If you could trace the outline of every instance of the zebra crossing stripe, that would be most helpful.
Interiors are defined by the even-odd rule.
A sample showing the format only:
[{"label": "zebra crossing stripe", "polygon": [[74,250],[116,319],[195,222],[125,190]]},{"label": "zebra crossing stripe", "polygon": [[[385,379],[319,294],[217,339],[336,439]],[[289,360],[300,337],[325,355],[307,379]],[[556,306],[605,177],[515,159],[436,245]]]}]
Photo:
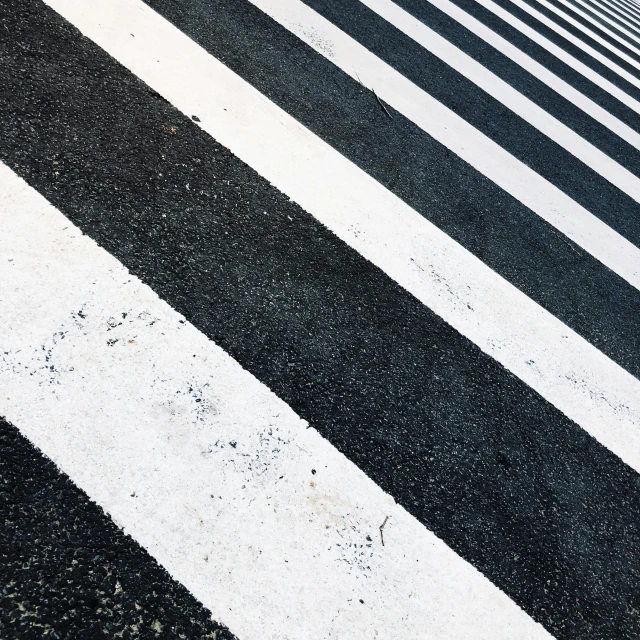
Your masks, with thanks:
[{"label": "zebra crossing stripe", "polygon": [[[638,268],[640,261],[640,250],[622,237],[538,174],[530,169],[462,119],[301,2],[294,0],[252,0],[253,3],[350,76],[375,92],[378,97],[409,119],[464,160],[635,287],[640,287]],[[493,158],[491,163],[485,162],[488,157]]]},{"label": "zebra crossing stripe", "polygon": [[[189,8],[188,17],[176,6],[153,2],[166,18],[186,31],[187,35],[323,140],[330,141],[333,147],[502,276],[636,377],[640,376],[640,366],[635,355],[637,317],[640,312],[639,293],[578,247],[565,241],[552,227],[401,116],[389,118],[371,93],[248,2],[236,2],[215,13]],[[602,180],[598,188],[587,190],[601,214],[608,213],[605,222],[636,245],[640,244],[640,230],[636,223],[640,211],[635,203]],[[374,14],[360,5],[369,15],[357,14],[348,18],[376,30],[385,27],[367,22]],[[252,38],[242,42],[231,35],[240,32],[253,33]],[[564,183],[564,188],[576,189],[579,185],[573,180]],[[548,150],[548,156],[559,160],[558,148]],[[466,94],[462,102],[473,104],[473,96]],[[545,144],[527,131],[534,144]],[[447,69],[437,69],[444,81]],[[416,55],[417,45],[405,55]],[[321,104],[323,108],[309,108],[313,103]],[[606,202],[615,203],[607,213]],[[447,198],[441,197],[446,184]]]},{"label": "zebra crossing stripe", "polygon": [[[640,398],[640,382],[496,274],[378,184],[289,117],[145,5],[122,0],[83,5],[71,0],[49,0],[49,4],[186,114],[199,113],[200,127],[259,172],[327,227],[477,345],[537,391],[635,469],[640,470],[640,407],[630,404],[622,412],[618,409],[629,398]],[[609,233],[612,252],[624,245],[608,227],[597,225],[590,234]],[[633,270],[633,282],[639,282],[638,264],[630,258],[626,267]],[[304,32],[305,28],[294,12],[287,17]],[[307,33],[320,34],[317,23],[306,24]],[[187,78],[182,71],[191,69]]]},{"label": "zebra crossing stripe", "polygon": [[635,22],[640,22],[640,16],[632,6],[627,3],[623,2],[618,2],[615,0],[611,0],[608,4],[621,14],[627,16]]},{"label": "zebra crossing stripe", "polygon": [[[513,4],[552,30],[567,41],[586,53],[592,58],[610,69],[623,79],[635,87],[640,89],[640,80],[632,73],[625,70],[611,58],[600,53],[580,38],[575,36],[558,24],[527,4],[524,0],[509,0]],[[586,35],[606,49],[614,56],[634,68],[640,69],[640,63],[610,44],[605,40],[594,34],[589,33],[576,22],[567,17],[565,19],[572,24]],[[478,0],[484,3],[487,0]]]},{"label": "zebra crossing stripe", "polygon": [[2,412],[105,510],[221,621],[244,640],[345,637],[474,638],[540,640],[551,637],[512,601],[397,504],[277,397],[117,262],[1,163],[0,184],[3,196],[0,217],[0,248],[2,280],[13,284],[3,292],[1,319],[8,331],[2,341]]},{"label": "zebra crossing stripe", "polygon": [[[640,215],[638,204],[599,175],[498,100],[483,91],[440,58],[434,56],[413,39],[393,27],[380,16],[361,3],[354,3],[347,0],[333,0],[329,8],[320,0],[307,0],[306,4],[366,50],[440,104],[471,126],[476,136],[484,136],[541,178],[560,190],[573,201],[620,233],[622,220]],[[615,155],[618,161],[625,156],[624,164],[636,171],[640,164],[640,154],[626,145],[618,147],[603,143],[602,135],[587,135],[601,149]],[[538,98],[547,112],[562,109],[555,96],[551,97],[543,91]],[[570,127],[589,130],[598,129],[597,124],[583,117],[569,120]],[[446,35],[453,44],[465,42],[465,34],[457,30]],[[477,49],[466,53],[477,59],[484,53]],[[456,139],[456,128],[450,128],[449,138]],[[622,233],[630,241],[638,247],[634,237]],[[386,130],[393,126],[387,116]],[[512,91],[521,88],[509,85]],[[555,158],[553,163],[548,162],[549,157]],[[387,33],[385,38],[378,37],[382,33]],[[525,84],[525,91],[532,88]],[[480,162],[476,156],[474,163]]]},{"label": "zebra crossing stripe", "polygon": [[[557,637],[623,636],[638,623],[628,605],[638,592],[638,575],[632,562],[638,537],[637,473],[563,414],[571,410],[628,457],[637,454],[637,380],[491,270],[143,4],[107,3],[67,8],[74,22],[146,82],[146,86],[41,4],[13,8],[18,32],[32,43],[29,57],[7,57],[10,73],[29,74],[29,82],[11,95],[0,149],[7,162],[128,269],[102,253],[114,266],[86,307],[64,316],[63,299],[41,285],[52,264],[38,247],[26,266],[25,288],[9,291],[8,326],[20,326],[3,354],[6,376],[24,379],[4,402],[16,424],[31,414],[49,444],[68,458],[91,443],[77,437],[60,444],[41,415],[60,414],[61,375],[81,388],[64,406],[85,430],[97,406],[103,444],[114,447],[114,424],[129,445],[97,470],[76,462],[77,472],[94,477],[95,491],[110,494],[95,478],[112,482],[114,510],[140,516],[135,535],[157,553],[163,542],[150,523],[166,518],[176,530],[193,532],[195,549],[211,548],[210,523],[195,510],[182,517],[180,490],[210,506],[196,473],[225,441],[210,443],[205,420],[224,433],[230,462],[216,471],[234,482],[225,498],[248,502],[259,481],[251,451],[263,460],[261,431],[244,450],[239,435],[243,418],[254,429],[267,396],[287,415],[302,447],[313,440],[335,455],[390,504],[390,495],[407,511],[372,515],[368,526],[388,542],[402,513],[424,525]],[[558,410],[495,360],[537,355],[520,365],[526,376],[560,374],[549,391]],[[138,276],[191,323],[184,322],[145,288],[128,291],[130,311],[99,310],[104,293],[137,282]],[[80,303],[79,269],[68,250],[61,253],[62,272],[52,281]],[[213,393],[232,381],[232,371],[262,383],[265,396]],[[328,623],[375,632],[370,612],[355,609]],[[186,582],[192,565],[173,545],[161,562]],[[240,596],[218,619],[238,630],[248,600]],[[504,599],[514,618],[509,637],[528,637],[531,621]],[[218,369],[197,359],[213,344],[234,358]],[[407,535],[393,566],[413,567],[413,535]],[[175,392],[173,370],[218,377],[210,388],[189,376]],[[146,297],[173,317],[173,323],[136,311]],[[321,468],[298,475],[306,491],[320,489]],[[130,367],[127,356],[140,346],[157,366],[141,371],[137,356]],[[204,341],[198,350],[170,351],[181,335]],[[212,578],[198,586],[198,569],[189,588],[214,601]],[[297,565],[276,548],[269,557],[285,574]],[[251,573],[268,547],[253,553],[237,570]],[[30,220],[28,242],[50,230]],[[239,525],[233,508],[231,549],[237,551]],[[33,367],[23,368],[24,344],[32,344]],[[145,471],[134,477],[123,471],[123,458]],[[98,282],[93,255],[87,261],[88,283]],[[306,607],[298,625],[324,617]],[[96,391],[105,387],[114,403],[95,402]],[[174,450],[196,441],[188,456],[173,459]],[[288,601],[275,603],[280,620],[291,613]],[[346,471],[329,474],[341,493]],[[347,540],[357,555],[369,541]],[[42,344],[38,327],[46,324],[51,339]],[[325,515],[315,504],[306,512],[312,519]],[[35,305],[30,290],[42,292],[43,305]],[[151,388],[146,398],[135,397],[144,382]],[[30,400],[36,394],[50,403],[46,409]],[[400,619],[410,638],[414,619]],[[453,630],[469,638],[465,621]],[[255,516],[257,499],[242,507]],[[301,527],[298,508],[289,528]],[[76,375],[75,357],[88,364]],[[273,470],[273,485],[288,477]],[[435,632],[448,637],[449,629],[435,624]],[[190,419],[180,432],[176,416]],[[277,546],[278,533],[269,532],[269,543]],[[146,425],[162,430],[147,438]],[[441,319],[463,327],[463,336]],[[123,420],[110,418],[124,407]],[[222,415],[231,415],[229,433]],[[271,575],[260,584],[267,591]]]},{"label": "zebra crossing stripe", "polygon": [[635,200],[640,202],[640,180],[634,175],[543,109],[442,37],[389,0],[361,0],[361,2],[475,84],[584,163]]},{"label": "zebra crossing stripe", "polygon": [[[640,101],[632,96],[629,91],[621,88],[614,81],[607,78],[550,40],[491,0],[476,0],[476,2],[563,62],[640,115]],[[579,39],[574,38],[569,32],[561,35],[572,44],[586,53],[590,60],[595,60],[614,73],[635,89],[640,88],[640,82],[630,73],[609,61],[609,59],[583,44]],[[517,5],[521,10],[536,18],[527,5]],[[544,22],[544,16],[540,16],[540,22]]]},{"label": "zebra crossing stripe", "polygon": [[630,37],[639,42],[638,25],[629,21],[629,19],[613,10],[608,6],[606,2],[596,3],[590,4],[581,0],[576,0],[578,4],[579,4],[587,9],[618,30],[621,25],[625,25],[630,31],[625,30]]},{"label": "zebra crossing stripe", "polygon": [[448,0],[430,0],[430,3],[464,26],[471,32],[482,39],[570,102],[576,105],[583,111],[635,147],[640,149],[640,133],[624,123],[583,93],[512,44],[507,40],[464,11]]},{"label": "zebra crossing stripe", "polygon": [[[4,638],[26,638],[47,635],[53,638],[108,637],[128,637],[149,633],[178,638],[182,637],[221,640],[238,640],[224,626],[211,619],[211,613],[200,603],[133,539],[122,531],[101,508],[14,426],[0,416],[0,475],[3,485],[3,499],[0,505],[3,528],[0,550],[2,561],[0,572],[3,582],[0,604],[0,628]],[[48,417],[51,424],[57,424],[54,410]]]},{"label": "zebra crossing stripe", "polygon": [[[613,47],[612,51],[620,57],[628,55],[625,51],[620,49],[620,45],[629,51],[633,52],[636,56],[640,55],[640,51],[637,47],[637,36],[629,32],[621,26],[616,27],[619,32],[626,37],[623,37],[600,22],[578,7],[564,0],[558,0],[559,4],[567,8],[572,12],[584,19],[588,23],[594,26],[601,32],[617,43]],[[581,22],[572,18],[570,14],[565,11],[558,8],[546,0],[536,0],[540,4],[551,11],[562,19],[584,32],[588,37],[609,48],[604,42],[609,42],[596,34],[590,26],[583,26]],[[640,68],[640,63],[634,58],[630,58],[636,62],[633,66]],[[623,59],[631,64],[625,57]]]}]

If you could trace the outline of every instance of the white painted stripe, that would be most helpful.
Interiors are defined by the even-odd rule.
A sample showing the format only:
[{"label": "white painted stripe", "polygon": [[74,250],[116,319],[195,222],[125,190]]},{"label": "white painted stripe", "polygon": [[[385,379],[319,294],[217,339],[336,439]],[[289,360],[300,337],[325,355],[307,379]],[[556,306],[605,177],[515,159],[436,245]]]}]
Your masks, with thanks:
[{"label": "white painted stripe", "polygon": [[359,0],[364,4],[398,29],[512,111],[628,195],[640,203],[640,179],[571,129],[444,38],[390,0]]},{"label": "white painted stripe", "polygon": [[618,13],[635,22],[640,18],[640,16],[633,11],[627,4],[614,0],[607,0],[605,4],[606,4],[612,8]]},{"label": "white painted stripe", "polygon": [[[406,512],[263,385],[179,315],[6,167],[0,164],[0,321],[3,327],[0,349],[0,413],[9,419],[138,542],[242,640],[354,638],[543,639],[551,637],[491,583]],[[385,546],[381,546],[379,528],[386,516]]]},{"label": "white painted stripe", "polygon": [[631,14],[640,16],[640,6],[637,6],[633,3],[626,0],[610,0],[611,3],[622,8],[627,12]]},{"label": "white painted stripe", "polygon": [[[640,103],[589,67],[566,52],[560,47],[543,36],[491,0],[474,0],[479,4],[530,39],[599,87],[636,112],[640,114]],[[640,83],[633,76],[615,65],[617,69],[617,73],[626,80],[640,88]],[[611,61],[597,52],[590,50],[598,56],[598,60],[610,68]]]},{"label": "white painted stripe", "polygon": [[[583,248],[634,286],[640,289],[640,250],[622,237],[556,187],[414,84],[299,0],[249,0],[352,77],[375,91],[376,95],[417,125]],[[618,263],[620,249],[626,253],[622,263]]]},{"label": "white painted stripe", "polygon": [[627,20],[629,20],[631,25],[637,30],[640,25],[640,18],[632,13],[628,8],[623,5],[618,4],[610,0],[606,0],[600,4],[604,10],[605,6],[607,6],[614,11],[611,13],[617,17],[623,17]]},{"label": "white painted stripe", "polygon": [[[292,118],[139,0],[48,0],[53,7],[182,112],[200,117],[200,126],[367,259],[372,262],[461,333],[547,399],[640,473],[640,382],[476,258],[414,210]],[[585,219],[566,218],[589,244],[592,234],[622,261],[628,244],[604,225],[593,227]],[[338,56],[337,43],[308,23],[301,22],[315,38]],[[621,267],[637,285],[640,279],[640,265],[635,252]]]},{"label": "white painted stripe", "polygon": [[636,148],[640,149],[640,134],[604,109],[569,84],[476,19],[465,12],[449,0],[429,0],[429,2],[494,48],[566,99],[614,133]]},{"label": "white painted stripe", "polygon": [[[592,5],[582,0],[574,0],[579,4],[600,17],[615,28],[620,29],[620,23],[625,25],[632,31],[629,35],[637,41],[640,41],[640,35],[638,32],[638,26],[633,21],[622,14],[612,9],[610,4],[606,2],[598,2],[594,0]],[[611,15],[615,19],[611,20]]]},{"label": "white painted stripe", "polygon": [[[547,17],[534,9],[525,2],[521,0],[511,0],[512,3],[536,19],[550,28],[565,39],[584,51],[597,61],[606,66],[628,82],[633,85],[640,88],[640,79],[623,69],[609,58],[601,54],[581,39],[575,36]],[[618,51],[611,45],[594,34],[592,37],[596,42],[602,40],[601,44],[634,67],[640,68],[640,64]],[[475,0],[480,2],[484,5],[484,0]]]},{"label": "white painted stripe", "polygon": [[610,0],[610,3],[620,8],[630,15],[640,18],[640,8],[630,3],[625,0]]},{"label": "white painted stripe", "polygon": [[[566,0],[557,0],[563,5],[592,24],[628,49],[639,55],[640,52],[635,44],[629,42],[588,14]],[[545,0],[535,0],[540,4],[550,9],[554,9],[554,13],[575,26],[579,26],[580,29],[591,38],[597,41],[608,42],[602,39],[590,29],[574,19],[570,15],[554,6]],[[596,14],[600,16],[609,23],[613,24],[618,31],[627,35],[637,42],[638,38],[636,34],[629,32],[623,27],[612,22],[607,17],[580,0],[575,1],[586,6]],[[634,60],[635,66],[640,67],[640,63]],[[616,47],[612,47],[614,52],[618,51]]]},{"label": "white painted stripe", "polygon": [[640,32],[638,28],[640,24],[640,18],[621,5],[617,4],[611,0],[593,0],[593,4],[606,11],[616,19],[625,21],[630,28],[634,29],[637,34],[640,34]]},{"label": "white painted stripe", "polygon": [[600,2],[593,2],[595,4],[603,9],[607,8],[610,10],[609,13],[619,19],[621,17],[630,22],[630,25],[637,29],[636,23],[638,22],[638,19],[634,13],[625,5],[616,2],[612,0],[604,0]]}]

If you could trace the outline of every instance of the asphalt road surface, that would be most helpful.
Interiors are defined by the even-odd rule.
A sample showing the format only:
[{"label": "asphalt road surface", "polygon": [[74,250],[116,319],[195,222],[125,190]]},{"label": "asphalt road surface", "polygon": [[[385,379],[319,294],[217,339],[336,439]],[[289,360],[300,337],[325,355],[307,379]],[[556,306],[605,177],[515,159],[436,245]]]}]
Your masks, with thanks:
[{"label": "asphalt road surface", "polygon": [[631,640],[640,638],[640,3],[631,0],[0,0],[0,639],[174,638],[236,640]]}]

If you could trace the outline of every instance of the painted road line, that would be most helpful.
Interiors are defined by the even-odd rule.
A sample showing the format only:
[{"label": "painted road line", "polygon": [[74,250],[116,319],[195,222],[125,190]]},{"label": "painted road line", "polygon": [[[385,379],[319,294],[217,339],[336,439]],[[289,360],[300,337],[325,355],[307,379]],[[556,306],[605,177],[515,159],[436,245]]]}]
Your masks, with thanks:
[{"label": "painted road line", "polygon": [[[546,638],[551,637],[493,585],[408,514],[278,398],[71,223],[5,166],[0,164],[2,281],[12,286],[3,288],[1,317],[3,325],[0,410],[176,578],[244,640],[341,637],[482,638]],[[387,517],[383,544],[379,528]]]},{"label": "painted road line", "polygon": [[[582,39],[573,35],[554,21],[548,18],[543,14],[532,7],[522,0],[510,0],[514,5],[530,15],[539,22],[550,28],[556,33],[567,41],[581,49],[591,57],[607,67],[616,73],[625,80],[636,87],[640,88],[640,80],[633,74],[620,67],[614,60],[598,52]],[[632,67],[640,70],[640,63],[625,54],[611,45],[605,40],[594,34],[589,37],[609,51],[615,56]],[[571,23],[570,19],[566,20]],[[584,32],[584,29],[579,29]]]},{"label": "painted road line", "polygon": [[561,122],[455,46],[447,40],[389,0],[359,0],[365,5],[454,69],[566,150],[638,202],[640,198],[640,179]]},{"label": "painted road line", "polygon": [[610,0],[610,4],[616,8],[620,12],[633,17],[640,19],[640,12],[638,12],[636,7],[631,3],[627,2],[623,0]]},{"label": "painted road line", "polygon": [[633,38],[636,42],[640,42],[640,34],[638,31],[638,25],[623,15],[610,8],[606,2],[594,3],[583,2],[585,0],[576,0],[577,4],[581,5],[593,14],[598,16],[612,26],[617,29],[624,26],[633,31],[628,32],[629,36]]},{"label": "painted road line", "polygon": [[[574,244],[570,244],[548,224],[400,115],[390,119],[370,92],[250,4],[237,1],[223,11],[211,12],[202,4],[196,12],[191,6],[187,18],[172,5],[154,4],[166,12],[165,18],[182,27],[193,40],[215,57],[225,59],[225,64],[319,137],[327,142],[493,269],[631,373],[640,378],[637,336],[637,318],[640,313],[639,293]],[[605,222],[638,246],[640,242],[637,204],[605,183],[591,197],[601,198],[600,203],[617,202]],[[375,31],[376,25],[367,21],[372,17],[383,21],[360,4],[361,11],[351,18]],[[244,42],[228,35],[240,32],[253,34]],[[37,95],[22,97],[25,105],[38,100]],[[80,138],[93,134],[76,129]],[[7,139],[11,138],[12,127],[7,123]],[[52,129],[48,135],[60,139]],[[317,102],[322,108],[308,108]],[[30,71],[38,75],[37,66]]]},{"label": "painted road line", "polygon": [[[564,6],[613,40],[619,44],[611,45],[608,40],[602,38],[589,27],[571,17],[567,12],[558,8],[554,5],[546,0],[535,0],[540,4],[557,15],[563,20],[582,31],[590,38],[602,44],[607,41],[608,46],[614,46],[613,52],[620,56],[616,49],[625,55],[629,55],[618,48],[621,45],[639,57],[640,51],[637,47],[637,36],[628,31],[621,26],[616,26],[617,30],[626,37],[622,37],[617,33],[578,7],[565,0],[558,0],[558,3]],[[640,63],[632,57],[635,61],[635,66],[640,67]],[[595,9],[594,13],[601,16]]]},{"label": "painted road line", "polygon": [[[578,7],[570,4],[566,6],[558,0],[545,0],[537,5],[537,10],[577,37],[581,38],[612,59],[621,61],[622,66],[629,69],[637,77],[637,72],[624,56],[627,56],[640,65],[640,54],[636,51],[635,43],[624,34],[616,34],[598,19],[583,11]],[[535,7],[535,2],[529,5]]]},{"label": "painted road line", "polygon": [[[640,377],[637,337],[637,318],[640,314],[639,293],[577,246],[569,244],[545,222],[398,115],[391,121],[371,94],[250,4],[239,5],[236,1],[232,12],[188,13],[201,31],[191,31],[214,54],[226,56],[260,91],[286,107],[289,112],[390,189],[497,272],[636,377]],[[107,199],[103,206],[110,210],[118,203],[128,209],[120,182],[129,183],[129,175],[140,175],[143,192],[126,196],[137,201],[160,179],[151,141],[166,145],[166,127],[151,128],[128,105],[146,105],[140,111],[156,113],[155,103],[132,89],[133,78],[110,67],[110,91],[92,84],[91,76],[73,88],[52,78],[49,69],[54,59],[69,69],[73,59],[73,77],[83,77],[83,65],[58,45],[70,37],[65,31],[48,26],[36,39],[50,44],[30,57],[27,71],[22,61],[6,78],[12,100],[0,138],[3,157],[66,212],[77,206],[80,224],[86,215],[82,193],[95,189],[91,182],[99,181]],[[210,139],[188,119],[174,145],[174,154],[180,155],[178,144],[205,148],[200,157],[219,153],[205,142]],[[135,164],[120,147],[104,140],[104,130],[119,130],[118,138],[131,139],[129,128],[146,131],[144,144],[135,142]],[[55,121],[35,107],[53,90],[60,96]],[[184,190],[179,181],[180,206],[196,210],[203,206],[199,194]],[[42,157],[65,157],[65,170],[51,182],[51,170],[38,159]],[[228,35],[253,29],[257,34],[242,47]],[[164,123],[185,117],[171,111],[154,116]],[[128,170],[114,178],[113,157]],[[74,106],[80,95],[86,117],[79,118]],[[324,107],[305,112],[306,105],[317,100]],[[74,177],[82,176],[83,188],[77,195]],[[26,130],[20,122],[33,120],[39,125]],[[630,231],[637,230],[636,217],[629,215]],[[25,83],[20,79],[25,72],[38,82]],[[193,185],[196,177],[187,173],[183,183]],[[270,43],[267,48],[255,48],[255,41]],[[215,175],[198,179],[215,183]],[[261,210],[271,210],[268,198]],[[99,58],[90,64],[106,66]],[[15,44],[18,61],[21,44]],[[194,166],[188,156],[182,161]],[[446,183],[447,198],[441,196]]]},{"label": "painted road line", "polygon": [[[620,233],[622,220],[633,219],[632,227],[636,236],[640,230],[636,223],[640,210],[640,206],[626,194],[615,187],[596,172],[493,97],[487,94],[441,59],[435,56],[363,4],[344,0],[334,0],[329,6],[322,0],[306,0],[305,4],[385,64],[474,128],[476,133],[484,136],[560,190],[573,201]],[[637,172],[640,165],[640,154],[626,145],[629,154],[623,163]],[[624,236],[638,247],[640,242],[623,232]],[[478,51],[466,52],[479,60],[482,54]],[[615,151],[619,163],[621,149]],[[549,157],[555,158],[553,164],[548,161]],[[466,175],[470,168],[461,170]],[[455,34],[464,41],[464,35]]]},{"label": "painted road line", "polygon": [[635,14],[639,16],[640,16],[640,5],[634,2],[630,2],[626,0],[615,0],[616,2],[617,3],[623,5],[627,7]]},{"label": "painted road line", "polygon": [[[12,93],[1,141],[2,155],[71,219],[271,389],[426,526],[482,572],[555,635],[583,638],[588,632],[617,638],[639,623],[625,605],[639,590],[634,544],[639,538],[637,474],[577,426],[291,201],[158,95],[47,7],[37,3],[32,13],[20,4],[10,13],[12,32],[31,38],[30,57],[17,56],[19,77],[27,73],[31,81]],[[473,302],[441,282],[450,274],[434,272],[445,296],[456,292],[459,307]],[[603,268],[597,279],[606,294],[607,271]],[[56,92],[54,107],[38,97]],[[374,99],[372,113],[387,119]],[[64,74],[51,73],[61,63]],[[234,112],[237,104],[220,104]]]},{"label": "painted road line", "polygon": [[[229,631],[211,619],[211,613],[129,536],[119,529],[102,509],[97,505],[13,426],[0,417],[0,475],[3,481],[3,499],[0,506],[3,528],[1,545],[3,592],[0,602],[0,629],[4,638],[79,638],[155,636],[227,640],[236,640]],[[54,414],[47,417],[52,425],[56,423]]]},{"label": "painted road line", "polygon": [[[395,0],[395,3],[421,22],[434,30],[557,119],[621,164],[633,172],[639,163],[635,158],[637,151],[597,120],[595,111],[590,118],[580,106],[563,95],[562,83],[566,83],[568,90],[577,92],[576,101],[580,100],[579,96],[595,105],[611,118],[617,120],[636,133],[640,123],[638,116],[624,105],[521,34],[476,3],[462,11],[453,0],[445,0],[450,7],[443,3],[441,8],[431,3],[412,0]],[[560,83],[556,90],[547,85],[544,79],[546,72]],[[533,66],[527,71],[516,61],[518,57],[515,52],[524,58],[523,65],[529,60]],[[496,48],[483,38],[490,38],[491,33],[497,39]],[[507,55],[509,46],[514,49],[514,61]],[[541,78],[535,76],[537,64],[541,70]],[[456,20],[456,10],[462,20],[467,26]],[[325,14],[335,24],[342,23]],[[507,46],[501,51],[500,41]],[[353,36],[352,30],[341,27]]]},{"label": "painted road line", "polygon": [[[583,10],[576,4],[569,2],[568,9],[556,0],[550,0],[550,3],[555,6],[561,11],[573,16],[577,22],[583,24],[585,28],[597,34],[614,46],[622,50],[636,59],[640,62],[640,55],[633,52],[633,48],[638,44],[636,41],[620,31],[617,31],[596,14],[597,7],[587,4]],[[578,10],[591,16],[593,23],[584,18],[576,13],[571,13],[571,8],[575,6]],[[626,43],[626,47],[620,45],[616,39],[609,35],[609,31],[616,32],[622,41]],[[570,25],[560,19],[559,22],[563,24],[568,30],[579,34],[580,32]],[[540,8],[542,12],[547,13],[546,9]],[[622,28],[622,22],[618,25]]]},{"label": "painted road line", "polygon": [[[559,46],[537,32],[532,28],[495,3],[491,0],[474,0],[479,4],[530,39],[589,80],[606,91],[611,95],[631,109],[640,114],[640,102],[616,85],[576,58]],[[640,88],[640,82],[631,74],[615,65],[613,69],[610,61],[591,48],[587,51],[581,46],[572,41],[574,45],[585,51],[588,55],[613,71],[621,78],[636,88]],[[574,37],[567,33],[568,39]]]},{"label": "painted road line", "polygon": [[629,16],[636,21],[640,21],[640,12],[630,4],[626,2],[615,0],[610,0],[609,4],[625,15]]},{"label": "painted road line", "polygon": [[[569,238],[634,286],[639,287],[638,269],[640,251],[557,188],[466,122],[307,6],[297,0],[252,0],[253,3],[353,78],[375,92],[377,96],[454,152]],[[624,264],[617,264],[622,246],[629,256],[622,259]],[[488,157],[493,158],[491,163],[485,162]]]},{"label": "painted road line", "polygon": [[627,125],[603,108],[590,98],[515,46],[498,34],[448,0],[429,0],[431,4],[465,27],[474,34],[479,37],[560,95],[636,148],[640,149],[640,133]]},{"label": "painted road line", "polygon": [[640,24],[640,18],[628,11],[624,5],[618,4],[612,1],[606,1],[599,4],[593,2],[594,6],[600,6],[603,10],[607,10],[614,17],[619,20],[624,20],[626,24],[638,31]]},{"label": "painted road line", "polygon": [[[640,447],[628,446],[640,437],[638,430],[640,410],[632,407],[621,413],[617,408],[628,398],[640,397],[640,382],[485,266],[423,218],[309,132],[176,29],[143,4],[115,0],[87,5],[73,1],[55,0],[48,3],[185,114],[199,113],[199,126],[287,194],[323,224],[485,351],[521,378],[636,469],[640,470]],[[625,241],[607,227],[597,225],[590,232],[610,235],[611,251],[622,257]],[[639,263],[628,260],[626,271],[637,269]],[[576,386],[574,379],[577,371],[584,383]],[[640,281],[637,271],[632,271],[630,280]],[[290,14],[288,18],[295,22],[300,15]],[[187,67],[192,70],[187,78],[182,71]],[[532,360],[539,364],[534,368],[528,363]]]},{"label": "painted road line", "polygon": [[[531,250],[557,242],[549,236],[545,222],[411,122],[400,116],[389,118],[371,92],[248,2],[240,2],[216,12],[209,12],[206,5],[190,8],[187,20],[183,11],[158,0],[146,2],[255,88],[409,204],[509,280],[518,282],[525,292],[563,320],[570,323],[554,305],[554,295],[538,296],[537,289],[557,290],[558,279],[549,275],[550,260],[542,268],[539,255],[534,259],[540,266],[535,277],[521,266]],[[542,176],[553,182],[566,194],[636,246],[640,246],[639,205],[572,156],[394,28],[362,4],[336,0],[324,14],[373,53],[394,64],[397,70]],[[640,155],[630,146],[601,144],[608,131],[599,131],[598,142],[620,161],[623,154],[627,166],[640,167]],[[566,287],[583,289],[588,281],[583,260],[580,270],[571,270],[582,281]],[[255,34],[243,41],[228,36],[239,29]],[[579,116],[570,126],[581,126],[599,130],[597,123],[581,121]],[[501,235],[487,234],[487,224],[499,224]],[[585,315],[598,318],[591,298]],[[575,261],[578,254],[567,244],[559,241]],[[558,109],[566,115],[566,102],[558,99]],[[455,33],[461,41],[472,42],[474,38]],[[478,60],[482,50],[466,51]],[[478,216],[467,216],[469,209],[483,212]],[[323,105],[319,110],[310,106],[314,100]],[[508,244],[518,244],[517,250],[509,250]],[[324,3],[315,1],[314,6],[320,10]],[[446,183],[447,198],[441,197]],[[591,340],[592,334],[581,334]]]}]

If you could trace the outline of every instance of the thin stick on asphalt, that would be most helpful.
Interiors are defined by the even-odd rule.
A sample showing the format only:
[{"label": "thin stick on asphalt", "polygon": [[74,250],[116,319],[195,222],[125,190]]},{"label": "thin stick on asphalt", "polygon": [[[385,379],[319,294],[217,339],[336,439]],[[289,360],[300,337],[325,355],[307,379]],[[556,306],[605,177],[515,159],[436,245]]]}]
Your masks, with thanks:
[{"label": "thin stick on asphalt", "polygon": [[389,516],[386,516],[383,522],[380,526],[379,529],[381,538],[382,546],[384,546],[383,529],[385,526],[389,518]]},{"label": "thin stick on asphalt", "polygon": [[393,118],[383,103],[377,95],[375,91],[376,90],[371,89],[378,102],[386,114],[391,120]]}]

